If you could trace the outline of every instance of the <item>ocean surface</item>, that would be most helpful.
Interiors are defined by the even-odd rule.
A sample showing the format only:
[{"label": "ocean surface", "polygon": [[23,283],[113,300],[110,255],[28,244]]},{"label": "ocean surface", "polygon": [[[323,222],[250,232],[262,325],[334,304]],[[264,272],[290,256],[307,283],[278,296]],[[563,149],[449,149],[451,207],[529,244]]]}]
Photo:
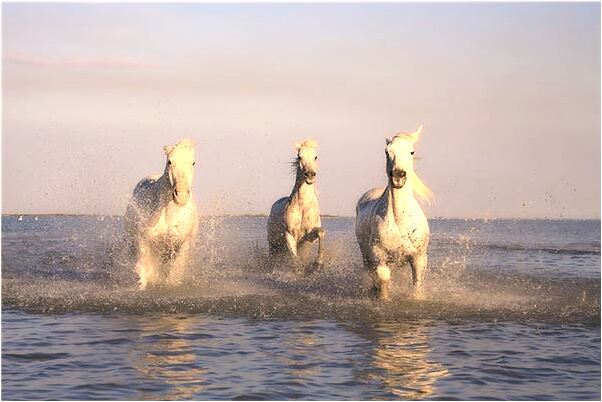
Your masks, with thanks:
[{"label": "ocean surface", "polygon": [[502,220],[430,220],[432,234],[426,301],[409,299],[409,267],[394,272],[391,302],[373,301],[361,290],[366,283],[353,230],[354,218],[325,218],[326,258],[324,269],[300,278],[283,266],[272,272],[266,269],[266,217],[204,217],[185,287],[137,291],[131,264],[121,257],[122,218],[106,216],[2,216],[2,399],[173,399],[304,400],[428,399],[599,400],[601,396],[600,371],[600,221]]}]

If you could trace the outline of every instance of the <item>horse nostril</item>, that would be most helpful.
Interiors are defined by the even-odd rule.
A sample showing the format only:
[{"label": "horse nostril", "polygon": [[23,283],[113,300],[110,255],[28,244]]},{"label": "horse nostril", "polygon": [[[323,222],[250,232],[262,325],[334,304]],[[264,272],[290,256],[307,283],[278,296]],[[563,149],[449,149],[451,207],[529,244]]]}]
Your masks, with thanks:
[{"label": "horse nostril", "polygon": [[394,169],[391,174],[393,178],[399,179],[404,178],[406,175],[406,171],[404,170],[398,169]]},{"label": "horse nostril", "polygon": [[178,194],[178,190],[176,189],[174,189],[174,194],[177,198]]},{"label": "horse nostril", "polygon": [[305,176],[310,179],[315,177],[316,175],[316,173],[314,172],[307,172],[306,171]]}]

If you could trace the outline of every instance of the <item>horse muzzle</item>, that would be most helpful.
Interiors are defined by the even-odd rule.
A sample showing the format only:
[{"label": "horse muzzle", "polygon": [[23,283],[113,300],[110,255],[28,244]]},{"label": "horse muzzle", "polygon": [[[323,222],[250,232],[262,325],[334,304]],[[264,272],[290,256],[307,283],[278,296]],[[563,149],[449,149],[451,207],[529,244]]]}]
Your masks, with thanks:
[{"label": "horse muzzle", "polygon": [[306,183],[310,185],[314,183],[316,179],[316,173],[312,171],[309,171],[304,173],[304,178]]},{"label": "horse muzzle", "polygon": [[397,189],[402,188],[405,184],[407,179],[407,175],[405,170],[398,169],[394,169],[389,172],[389,175],[391,182],[392,187]]},{"label": "horse muzzle", "polygon": [[173,190],[172,197],[175,203],[179,205],[185,205],[188,201],[190,197],[190,189],[184,190],[178,190],[177,188]]}]

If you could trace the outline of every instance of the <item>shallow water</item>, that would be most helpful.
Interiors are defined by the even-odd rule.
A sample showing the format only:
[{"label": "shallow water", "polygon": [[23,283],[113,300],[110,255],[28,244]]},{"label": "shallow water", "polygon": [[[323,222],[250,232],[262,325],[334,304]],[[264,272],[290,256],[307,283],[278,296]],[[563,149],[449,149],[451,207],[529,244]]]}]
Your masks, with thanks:
[{"label": "shallow water", "polygon": [[265,268],[265,217],[204,217],[202,235],[190,271],[190,282],[182,288],[138,291],[128,263],[116,263],[122,222],[118,217],[77,216],[3,216],[2,221],[2,394],[4,399],[493,399],[600,399],[600,221],[431,220],[432,238],[426,301],[409,300],[409,269],[395,272],[392,302],[373,302],[360,290],[365,281],[353,232],[353,218],[326,218],[327,257],[324,269],[303,279],[281,269],[269,274]]}]

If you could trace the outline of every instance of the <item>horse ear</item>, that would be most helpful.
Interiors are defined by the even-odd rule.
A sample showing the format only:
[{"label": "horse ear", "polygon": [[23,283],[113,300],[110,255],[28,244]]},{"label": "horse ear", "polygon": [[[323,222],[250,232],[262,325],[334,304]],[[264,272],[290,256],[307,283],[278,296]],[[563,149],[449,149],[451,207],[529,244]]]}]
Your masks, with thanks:
[{"label": "horse ear", "polygon": [[386,144],[387,146],[392,142],[393,138],[394,137],[388,137],[390,138],[386,138]]},{"label": "horse ear", "polygon": [[414,142],[418,141],[421,135],[422,131],[423,125],[421,124],[416,131],[411,134],[411,136]]},{"label": "horse ear", "polygon": [[167,145],[166,144],[163,148],[164,151],[167,156],[172,150],[173,148],[173,146]]},{"label": "horse ear", "polygon": [[296,150],[300,150],[302,148],[302,144],[298,143],[300,142],[296,142],[295,141],[294,146]]}]

